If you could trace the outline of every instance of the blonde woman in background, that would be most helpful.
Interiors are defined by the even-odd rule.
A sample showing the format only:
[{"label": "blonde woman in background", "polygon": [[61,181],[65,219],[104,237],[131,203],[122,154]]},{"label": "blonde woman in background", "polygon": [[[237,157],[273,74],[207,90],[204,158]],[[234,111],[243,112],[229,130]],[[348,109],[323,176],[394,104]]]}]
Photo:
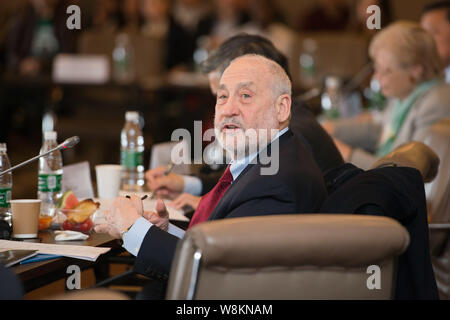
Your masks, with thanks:
[{"label": "blonde woman in background", "polygon": [[380,157],[384,156],[398,146],[406,142],[414,140],[423,142],[427,131],[432,125],[441,119],[450,116],[450,86],[445,84],[439,76],[442,70],[442,65],[432,36],[415,23],[411,22],[400,21],[392,24],[375,35],[369,47],[369,53],[374,62],[375,76],[379,83],[383,94],[389,99],[386,109],[380,114],[367,114],[363,117],[324,122],[323,126],[333,138],[345,161],[350,162],[363,169],[367,169]]}]

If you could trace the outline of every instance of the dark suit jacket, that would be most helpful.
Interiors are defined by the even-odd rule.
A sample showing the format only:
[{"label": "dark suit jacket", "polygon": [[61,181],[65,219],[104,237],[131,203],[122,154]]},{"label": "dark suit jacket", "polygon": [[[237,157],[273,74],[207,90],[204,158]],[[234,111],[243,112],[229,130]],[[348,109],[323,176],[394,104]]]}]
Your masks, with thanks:
[{"label": "dark suit jacket", "polygon": [[289,127],[299,138],[304,137],[303,141],[311,150],[313,157],[321,171],[324,173],[331,169],[335,168],[344,164],[344,161],[340,153],[329,134],[324,130],[306,104],[302,101],[296,100],[292,105],[292,116]]},{"label": "dark suit jacket", "polygon": [[[232,184],[227,191],[210,216],[209,220],[225,219],[238,217],[281,214],[308,213],[317,212],[326,196],[326,192],[322,174],[315,163],[310,153],[300,141],[289,130],[279,138],[279,171],[274,175],[261,175],[260,169],[265,166],[260,163],[249,164]],[[153,225],[146,234],[135,262],[135,271],[144,274],[164,278],[169,274],[177,243],[179,239],[166,232],[162,231]]]},{"label": "dark suit jacket", "polygon": [[408,230],[410,237],[410,243],[407,249],[398,259],[397,279],[395,297],[397,299],[438,299],[438,293],[430,256],[426,204],[423,181],[420,172],[415,169],[406,167],[387,167],[364,171],[350,164],[348,164],[327,173],[325,177],[328,189],[329,196],[322,206],[320,212],[327,213],[349,213],[387,216],[400,222]]}]

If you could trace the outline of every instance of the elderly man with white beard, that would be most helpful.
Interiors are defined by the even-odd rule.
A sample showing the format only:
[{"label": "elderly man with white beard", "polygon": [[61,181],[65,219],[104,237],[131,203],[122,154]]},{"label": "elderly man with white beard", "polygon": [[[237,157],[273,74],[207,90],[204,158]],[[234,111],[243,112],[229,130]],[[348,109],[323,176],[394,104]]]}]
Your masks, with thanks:
[{"label": "elderly man with white beard", "polygon": [[[327,195],[321,172],[315,163],[310,153],[288,128],[291,109],[291,84],[284,70],[275,62],[259,55],[244,55],[232,61],[222,75],[217,93],[215,120],[216,137],[229,154],[232,160],[216,186],[202,198],[191,220],[189,228],[196,224],[214,220],[248,216],[308,213],[316,213]],[[96,227],[96,232],[105,232],[117,238],[122,238],[124,248],[136,257],[134,268],[136,272],[148,275],[156,274],[164,278],[168,276],[178,240],[184,236],[184,231],[169,223],[164,203],[159,199],[157,205],[157,212],[144,212],[141,201],[134,196],[129,199],[124,197],[116,198],[113,204],[106,214],[107,223]],[[161,219],[167,222],[161,224]]]}]

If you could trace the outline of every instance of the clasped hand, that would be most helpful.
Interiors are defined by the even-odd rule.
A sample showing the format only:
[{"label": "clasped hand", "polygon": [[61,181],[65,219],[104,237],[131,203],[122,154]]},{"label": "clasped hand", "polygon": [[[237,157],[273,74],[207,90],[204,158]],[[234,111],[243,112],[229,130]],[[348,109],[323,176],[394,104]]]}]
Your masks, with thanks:
[{"label": "clasped hand", "polygon": [[156,212],[143,210],[143,205],[142,201],[138,196],[133,195],[128,198],[124,197],[119,197],[115,199],[110,207],[105,212],[105,217],[106,223],[97,225],[94,230],[98,233],[107,233],[115,238],[121,238],[122,233],[127,230],[141,217],[143,217],[162,230],[167,231],[169,222],[169,216],[163,201],[160,199],[157,200],[156,208]]}]

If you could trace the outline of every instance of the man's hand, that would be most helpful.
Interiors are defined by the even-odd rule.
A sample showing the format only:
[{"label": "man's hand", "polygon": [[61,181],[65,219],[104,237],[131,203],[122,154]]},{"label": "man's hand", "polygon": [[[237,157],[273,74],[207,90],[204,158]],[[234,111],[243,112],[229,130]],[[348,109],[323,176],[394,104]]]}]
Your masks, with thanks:
[{"label": "man's hand", "polygon": [[137,219],[141,217],[143,212],[142,201],[137,197],[133,195],[129,198],[124,197],[120,197],[116,198],[111,206],[108,210],[105,210],[105,214],[106,224],[102,224],[95,227],[95,231],[98,233],[107,233],[115,238],[121,238],[122,232],[126,230],[134,224]]},{"label": "man's hand", "polygon": [[201,199],[201,197],[199,196],[195,196],[191,194],[187,193],[183,193],[175,199],[169,203],[170,206],[175,208],[177,209],[181,209],[185,206],[189,206],[196,210]]},{"label": "man's hand", "polygon": [[183,177],[179,175],[174,173],[169,173],[168,175],[164,175],[166,168],[164,167],[159,167],[154,169],[147,171],[145,175],[147,181],[147,185],[151,191],[155,192],[156,195],[162,197],[167,197],[171,199],[176,197],[183,191],[184,187],[184,182]]},{"label": "man's hand", "polygon": [[163,230],[167,232],[168,231],[169,219],[169,215],[162,199],[158,198],[156,205],[156,212],[149,211],[145,211],[143,216],[150,222],[154,225]]}]

